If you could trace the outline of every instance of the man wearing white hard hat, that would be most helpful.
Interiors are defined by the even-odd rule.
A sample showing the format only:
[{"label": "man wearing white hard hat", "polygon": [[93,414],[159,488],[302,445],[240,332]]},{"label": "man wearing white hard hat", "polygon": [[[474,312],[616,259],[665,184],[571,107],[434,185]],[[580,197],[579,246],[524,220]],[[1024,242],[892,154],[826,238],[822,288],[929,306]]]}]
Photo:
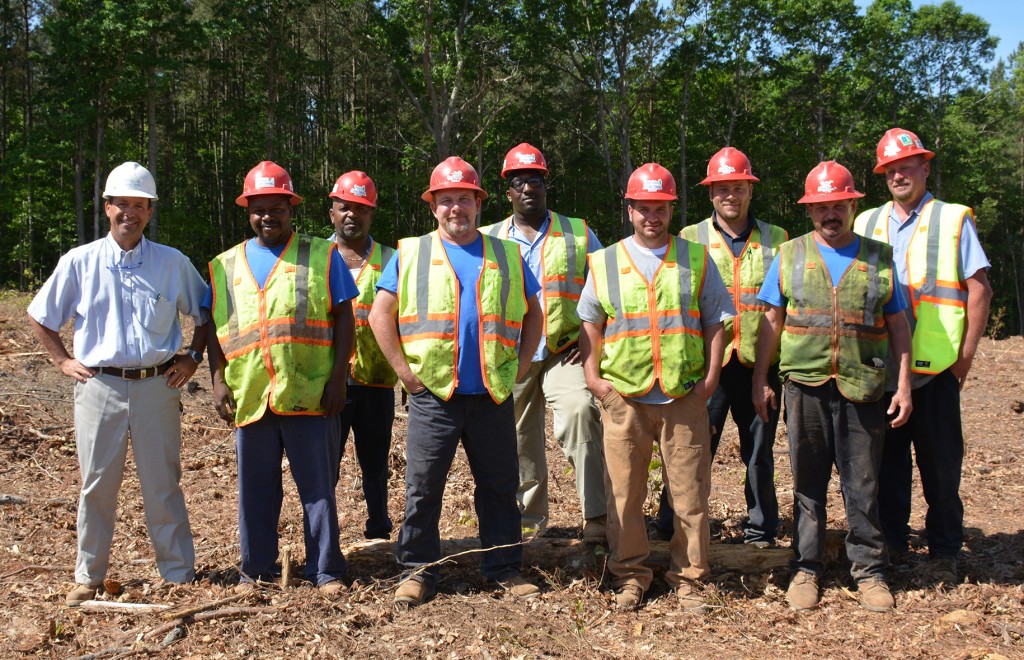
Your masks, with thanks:
[{"label": "man wearing white hard hat", "polygon": [[[82,480],[77,523],[78,547],[75,574],[77,585],[66,597],[66,604],[73,607],[93,598],[107,574],[119,491],[130,437],[144,503],[147,525],[160,575],[169,582],[184,583],[194,579],[194,546],[180,483],[180,387],[190,379],[204,356],[207,315],[200,310],[206,284],[189,260],[178,250],[149,241],[143,235],[157,198],[154,176],[138,163],[127,162],[110,171],[102,197],[111,232],[103,238],[68,251],[28,307],[29,323],[60,372],[75,380],[75,433]],[[197,325],[188,352],[178,354],[183,339],[178,314],[190,315]],[[62,325],[74,319],[73,355],[68,352],[58,333]]]}]

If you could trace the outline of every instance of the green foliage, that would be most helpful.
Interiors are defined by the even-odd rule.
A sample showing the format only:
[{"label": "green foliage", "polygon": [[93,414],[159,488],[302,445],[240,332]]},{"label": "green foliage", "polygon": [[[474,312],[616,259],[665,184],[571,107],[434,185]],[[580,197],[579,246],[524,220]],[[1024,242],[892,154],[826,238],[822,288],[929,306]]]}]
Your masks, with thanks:
[{"label": "green foliage", "polygon": [[159,190],[159,240],[180,248],[199,265],[249,234],[243,212],[234,203],[245,173],[259,161],[272,158],[288,169],[305,200],[295,220],[301,231],[328,236],[327,193],[338,175],[353,168],[367,171],[380,189],[374,236],[387,243],[432,229],[433,221],[419,197],[436,162],[457,153],[476,165],[491,197],[481,212],[483,223],[495,222],[510,213],[499,165],[506,150],[524,140],[542,148],[550,165],[549,204],[557,210],[586,218],[606,245],[622,236],[622,192],[631,169],[645,161],[657,161],[677,173],[684,222],[695,223],[710,213],[706,189],[699,185],[709,156],[727,143],[746,151],[759,178],[752,211],[797,235],[810,229],[803,209],[796,204],[806,172],[821,159],[836,158],[851,168],[869,207],[888,198],[883,179],[871,172],[876,142],[888,127],[914,129],[936,153],[930,185],[939,196],[975,208],[978,229],[994,267],[990,272],[1004,333],[1020,333],[1024,301],[1024,60],[1020,47],[1008,61],[991,63],[995,42],[986,23],[951,1],[914,8],[909,0],[876,0],[863,10],[852,0],[506,0],[492,4],[470,0],[282,0],[271,4],[242,0],[67,0],[22,3],[0,0],[0,226],[0,276],[7,287],[29,288],[46,276],[63,251],[106,230],[97,195],[109,168],[127,159],[154,164]]}]

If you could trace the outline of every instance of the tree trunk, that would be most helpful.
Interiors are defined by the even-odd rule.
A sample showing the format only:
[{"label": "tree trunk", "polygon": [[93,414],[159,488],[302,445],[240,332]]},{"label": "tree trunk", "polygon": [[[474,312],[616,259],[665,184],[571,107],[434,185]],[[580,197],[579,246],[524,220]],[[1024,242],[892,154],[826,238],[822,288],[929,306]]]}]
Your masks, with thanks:
[{"label": "tree trunk", "polygon": [[[147,72],[147,167],[155,178],[157,174],[157,125],[156,96],[157,92],[155,83],[156,77],[156,70],[151,66]],[[148,226],[150,240],[158,241],[158,219],[159,209],[154,207]],[[154,34],[151,38],[151,48],[155,50],[156,46]],[[165,181],[163,186],[166,191],[169,181]]]},{"label": "tree trunk", "polygon": [[74,161],[74,192],[77,238],[77,245],[83,245],[87,242],[84,211],[83,169],[84,159],[84,141],[82,132],[79,131],[76,142],[76,149]]},{"label": "tree trunk", "polygon": [[101,228],[100,219],[102,211],[102,203],[101,194],[103,183],[105,136],[105,104],[107,93],[106,83],[101,83],[97,97],[97,119],[95,153],[95,176],[94,183],[93,240],[101,238]]}]

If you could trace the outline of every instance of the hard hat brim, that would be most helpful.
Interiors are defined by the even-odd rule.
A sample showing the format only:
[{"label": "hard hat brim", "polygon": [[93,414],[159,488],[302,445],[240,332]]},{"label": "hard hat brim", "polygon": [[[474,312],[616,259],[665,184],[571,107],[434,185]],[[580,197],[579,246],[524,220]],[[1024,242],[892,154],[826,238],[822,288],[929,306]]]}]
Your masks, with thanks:
[{"label": "hard hat brim", "polygon": [[549,171],[547,167],[543,166],[539,164],[525,165],[507,168],[501,171],[501,176],[503,179],[507,179],[510,172],[533,170],[542,172],[545,177],[549,175]]},{"label": "hard hat brim", "polygon": [[248,198],[259,196],[272,195],[282,195],[289,196],[291,205],[295,206],[304,201],[302,197],[289,190],[281,188],[261,188],[258,192],[244,193],[236,198],[236,204],[242,207],[248,207]]},{"label": "hard hat brim", "polygon": [[376,203],[372,203],[366,198],[340,193],[330,193],[329,198],[340,201],[346,201],[364,205],[373,208],[377,207]]},{"label": "hard hat brim", "polygon": [[148,199],[154,201],[158,200],[157,196],[141,190],[129,189],[124,190],[110,189],[105,189],[102,195],[103,198],[108,200],[117,197],[132,197]]},{"label": "hard hat brim", "polygon": [[884,174],[886,166],[894,162],[908,158],[917,155],[924,155],[926,161],[930,160],[936,155],[932,151],[925,149],[918,149],[916,148],[904,154],[890,158],[883,161],[879,161],[873,169],[873,172],[877,174]]},{"label": "hard hat brim", "polygon": [[452,190],[456,189],[471,190],[477,193],[481,202],[486,200],[489,196],[488,193],[481,188],[473,185],[460,184],[458,185],[450,185],[433,187],[421,194],[421,199],[428,203],[432,203],[434,193],[446,190]]},{"label": "hard hat brim", "polygon": [[624,198],[628,201],[678,201],[678,196],[669,193],[659,192],[653,192],[651,193],[634,194],[631,196],[627,196]]},{"label": "hard hat brim", "polygon": [[836,191],[838,192],[805,195],[799,199],[797,203],[802,204],[807,204],[834,201],[863,198],[865,196],[863,193],[855,192]]},{"label": "hard hat brim", "polygon": [[700,185],[710,185],[715,182],[724,181],[734,181],[744,180],[754,182],[758,182],[761,180],[750,174],[739,172],[723,175],[710,175],[706,177],[700,183]]}]

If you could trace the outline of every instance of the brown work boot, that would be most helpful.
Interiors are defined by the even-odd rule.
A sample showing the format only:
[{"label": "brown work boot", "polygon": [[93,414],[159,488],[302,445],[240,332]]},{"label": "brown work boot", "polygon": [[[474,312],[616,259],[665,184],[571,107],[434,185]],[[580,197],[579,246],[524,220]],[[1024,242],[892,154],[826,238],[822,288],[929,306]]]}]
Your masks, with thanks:
[{"label": "brown work boot", "polygon": [[705,603],[703,593],[702,585],[684,579],[676,589],[676,595],[681,609],[688,611],[695,611],[703,609]]},{"label": "brown work boot", "polygon": [[606,543],[606,522],[607,516],[599,516],[591,518],[585,520],[582,530],[582,538],[584,542],[593,543]]},{"label": "brown work boot", "polygon": [[323,596],[331,600],[335,600],[341,597],[341,596],[347,589],[346,585],[340,580],[336,579],[318,586],[318,592]]},{"label": "brown work boot", "polygon": [[512,594],[522,599],[527,600],[537,597],[540,593],[541,589],[518,574],[503,580],[497,580],[496,584]]},{"label": "brown work boot", "polygon": [[820,597],[817,576],[806,571],[798,571],[793,576],[787,591],[787,602],[793,610],[805,610],[815,608],[820,602]]},{"label": "brown work boot", "polygon": [[73,590],[68,593],[65,600],[65,604],[70,607],[78,607],[84,602],[94,599],[97,592],[97,588],[82,584],[78,584]]},{"label": "brown work boot", "polygon": [[433,593],[433,589],[423,581],[410,578],[402,582],[395,591],[394,604],[412,607],[418,606],[427,600]]},{"label": "brown work boot", "polygon": [[871,611],[878,612],[884,612],[892,610],[895,606],[895,602],[887,584],[881,577],[871,577],[858,582],[858,592],[860,595],[860,604],[865,608]]},{"label": "brown work boot", "polygon": [[640,586],[634,583],[626,583],[615,595],[615,603],[617,608],[621,610],[635,610],[639,607],[643,597],[644,591]]}]

